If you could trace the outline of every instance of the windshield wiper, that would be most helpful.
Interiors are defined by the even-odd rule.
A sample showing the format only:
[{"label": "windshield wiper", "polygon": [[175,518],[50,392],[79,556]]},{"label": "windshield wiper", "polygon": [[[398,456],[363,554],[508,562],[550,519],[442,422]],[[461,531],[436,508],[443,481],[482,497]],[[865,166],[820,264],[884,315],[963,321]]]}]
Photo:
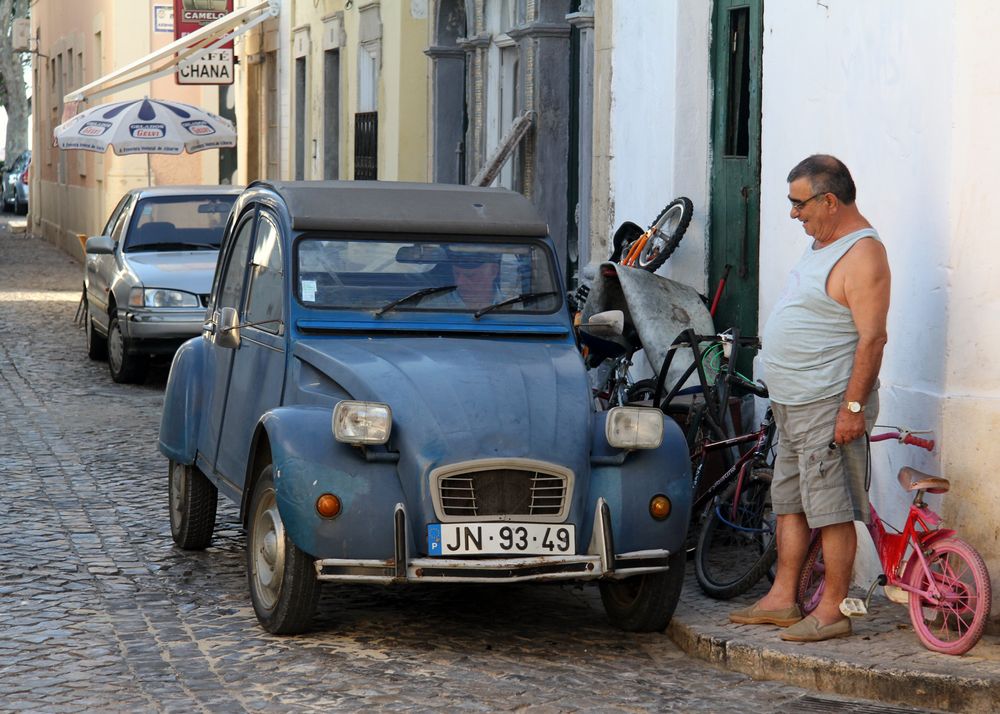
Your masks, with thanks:
[{"label": "windshield wiper", "polygon": [[474,317],[478,319],[483,315],[504,306],[522,302],[529,300],[557,295],[558,291],[546,291],[542,292],[536,292],[524,293],[492,304],[482,308],[474,313]]},{"label": "windshield wiper", "polygon": [[390,302],[374,312],[374,317],[379,317],[390,310],[401,304],[417,298],[436,293],[448,291],[456,289],[458,285],[440,285],[421,289]]},{"label": "windshield wiper", "polygon": [[218,250],[219,247],[201,243],[164,241],[160,242],[146,243],[134,246],[130,246],[126,252],[147,252],[169,250],[194,249],[195,250]]}]

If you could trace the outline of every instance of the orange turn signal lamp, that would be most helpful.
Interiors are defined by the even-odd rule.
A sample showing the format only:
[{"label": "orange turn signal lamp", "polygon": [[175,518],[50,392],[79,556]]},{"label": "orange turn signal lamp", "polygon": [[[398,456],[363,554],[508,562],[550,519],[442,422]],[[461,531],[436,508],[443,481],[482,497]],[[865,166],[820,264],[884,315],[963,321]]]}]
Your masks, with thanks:
[{"label": "orange turn signal lamp", "polygon": [[665,520],[669,515],[671,511],[671,503],[668,497],[659,493],[651,499],[649,505],[649,511],[651,516],[656,520]]},{"label": "orange turn signal lamp", "polygon": [[317,512],[324,518],[334,518],[341,512],[342,506],[340,499],[332,493],[324,493],[317,498],[316,505]]}]

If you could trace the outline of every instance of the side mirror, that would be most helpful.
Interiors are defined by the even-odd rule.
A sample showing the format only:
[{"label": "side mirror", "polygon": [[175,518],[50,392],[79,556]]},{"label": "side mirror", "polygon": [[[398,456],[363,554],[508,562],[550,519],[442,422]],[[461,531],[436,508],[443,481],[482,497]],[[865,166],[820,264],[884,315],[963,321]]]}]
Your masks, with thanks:
[{"label": "side mirror", "polygon": [[232,307],[223,307],[218,314],[218,319],[215,334],[215,343],[218,347],[233,349],[238,348],[240,344],[240,333],[239,316],[236,309]]},{"label": "side mirror", "polygon": [[589,321],[585,323],[581,323],[580,328],[587,333],[596,337],[605,339],[609,339],[622,336],[624,329],[624,312],[621,310],[611,310],[597,313],[590,317]]},{"label": "side mirror", "polygon": [[109,236],[103,235],[89,237],[86,241],[85,246],[85,253],[92,255],[96,255],[113,254],[115,246],[114,242]]}]

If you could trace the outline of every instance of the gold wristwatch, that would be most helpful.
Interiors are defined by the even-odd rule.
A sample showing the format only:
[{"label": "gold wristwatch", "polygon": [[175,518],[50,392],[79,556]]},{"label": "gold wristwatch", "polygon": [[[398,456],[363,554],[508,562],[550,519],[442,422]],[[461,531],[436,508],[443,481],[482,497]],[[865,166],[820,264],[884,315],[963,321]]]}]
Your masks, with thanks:
[{"label": "gold wristwatch", "polygon": [[864,411],[864,405],[857,401],[849,401],[845,404],[848,411],[855,414],[860,413]]}]

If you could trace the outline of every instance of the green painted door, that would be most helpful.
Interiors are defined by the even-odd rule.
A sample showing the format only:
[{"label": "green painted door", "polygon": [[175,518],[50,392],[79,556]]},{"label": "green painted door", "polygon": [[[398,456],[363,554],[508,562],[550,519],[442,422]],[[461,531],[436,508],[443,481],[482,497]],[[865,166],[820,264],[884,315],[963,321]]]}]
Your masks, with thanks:
[{"label": "green painted door", "polygon": [[[742,335],[756,335],[758,328],[758,262],[761,102],[761,56],[763,0],[714,0],[712,70],[714,87],[712,137],[711,195],[709,236],[709,297],[713,296],[728,265],[727,281],[715,317],[715,325],[720,331],[736,325]],[[746,354],[747,360],[739,367],[749,370],[750,354]]]}]

